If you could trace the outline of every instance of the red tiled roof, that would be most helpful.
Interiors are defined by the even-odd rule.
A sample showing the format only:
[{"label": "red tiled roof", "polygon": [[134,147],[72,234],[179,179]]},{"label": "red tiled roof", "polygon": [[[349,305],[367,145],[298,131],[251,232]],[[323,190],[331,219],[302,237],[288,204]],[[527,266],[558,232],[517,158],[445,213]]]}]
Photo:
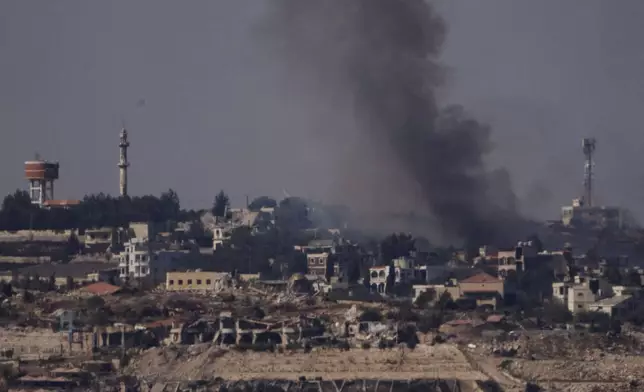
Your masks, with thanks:
[{"label": "red tiled roof", "polygon": [[457,320],[452,320],[445,323],[446,324],[452,326],[468,325],[472,325],[473,324],[472,320],[459,319]]},{"label": "red tiled roof", "polygon": [[84,287],[80,290],[96,295],[110,295],[115,293],[121,290],[121,288],[104,282],[97,282]]},{"label": "red tiled roof", "polygon": [[505,316],[503,315],[490,315],[487,319],[486,321],[490,323],[498,323],[504,320]]},{"label": "red tiled roof", "polygon": [[161,320],[153,321],[148,323],[142,324],[142,326],[148,329],[160,327],[172,327],[174,322],[177,321],[174,319],[164,319],[166,320]]},{"label": "red tiled roof", "polygon": [[499,279],[486,273],[480,273],[478,274],[470,277],[466,279],[461,281],[460,283],[474,283],[478,284],[485,283],[498,283],[502,281]]},{"label": "red tiled roof", "polygon": [[43,204],[46,206],[55,206],[59,207],[70,206],[78,205],[80,204],[80,200],[46,200]]}]

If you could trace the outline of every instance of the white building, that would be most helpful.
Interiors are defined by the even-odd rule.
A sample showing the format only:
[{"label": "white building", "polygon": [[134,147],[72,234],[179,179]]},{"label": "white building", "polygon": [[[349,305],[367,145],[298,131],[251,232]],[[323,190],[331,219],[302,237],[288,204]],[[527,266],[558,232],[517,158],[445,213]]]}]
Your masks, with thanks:
[{"label": "white building", "polygon": [[230,235],[228,231],[226,231],[226,228],[222,226],[216,226],[212,229],[213,235],[213,251],[217,250],[218,248],[223,247],[224,242],[230,239]]},{"label": "white building", "polygon": [[626,314],[633,311],[637,302],[637,298],[629,295],[617,295],[612,297],[599,300],[592,304],[588,305],[588,310],[592,312],[599,312],[604,313],[612,317],[617,317],[623,314]]},{"label": "white building", "polygon": [[[393,260],[393,271],[395,275],[395,284],[408,283],[418,280],[421,275],[421,270],[424,271],[424,275],[427,276],[426,268],[415,268],[414,261],[409,258],[401,258]],[[371,290],[375,292],[382,293],[386,292],[387,277],[389,276],[390,270],[389,266],[378,266],[369,268]]]},{"label": "white building", "polygon": [[186,252],[178,251],[164,250],[158,245],[142,240],[134,239],[125,244],[125,250],[116,256],[119,261],[119,275],[122,280],[127,278],[134,279],[144,279],[154,284],[158,284],[165,281],[166,273],[171,270],[176,263],[187,256]]},{"label": "white building", "polygon": [[553,298],[563,304],[567,306],[568,310],[573,313],[590,311],[590,305],[601,299],[612,297],[615,293],[611,284],[601,278],[591,278],[576,276],[574,281],[566,282],[556,282],[552,284],[553,290]]}]

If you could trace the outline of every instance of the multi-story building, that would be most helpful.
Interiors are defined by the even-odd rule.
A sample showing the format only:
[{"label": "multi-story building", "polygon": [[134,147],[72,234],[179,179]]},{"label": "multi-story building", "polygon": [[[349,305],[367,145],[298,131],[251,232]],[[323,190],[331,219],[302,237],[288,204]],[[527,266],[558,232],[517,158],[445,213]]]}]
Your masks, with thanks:
[{"label": "multi-story building", "polygon": [[321,252],[319,253],[309,253],[306,255],[307,259],[307,266],[308,274],[323,278],[325,277],[330,268],[329,263],[329,252]]},{"label": "multi-story building", "polygon": [[212,228],[213,236],[213,251],[216,251],[218,248],[223,247],[224,243],[230,239],[230,231],[224,226],[219,225]]},{"label": "multi-story building", "polygon": [[415,301],[424,291],[430,290],[434,290],[437,300],[445,291],[449,294],[452,300],[467,300],[476,303],[477,306],[489,306],[495,309],[508,294],[507,283],[503,280],[483,272],[481,272],[461,280],[453,278],[447,279],[443,284],[421,284],[413,286],[413,296]]},{"label": "multi-story building", "polygon": [[223,283],[229,278],[229,274],[225,273],[208,271],[194,270],[196,271],[168,272],[166,275],[166,290],[171,291],[213,291],[221,288]]},{"label": "multi-story building", "polygon": [[575,313],[589,311],[590,305],[601,299],[609,297],[613,295],[612,285],[611,285],[603,279],[597,278],[589,278],[576,276],[574,281],[560,282],[555,282],[552,284],[553,290],[553,298],[567,307],[570,312]]},{"label": "multi-story building", "polygon": [[[401,257],[392,261],[393,265],[393,272],[395,275],[394,284],[403,284],[410,283],[421,278],[424,270],[427,277],[426,269],[415,267],[414,260],[410,258]],[[382,293],[387,292],[387,279],[392,269],[388,266],[378,266],[369,268],[371,290],[375,292]]]},{"label": "multi-story building", "polygon": [[126,243],[123,251],[118,256],[120,273],[119,276],[122,280],[129,279],[141,279],[153,284],[158,284],[165,281],[166,273],[176,266],[176,264],[187,256],[187,252],[169,250],[163,249],[161,245],[143,240],[134,239]]}]

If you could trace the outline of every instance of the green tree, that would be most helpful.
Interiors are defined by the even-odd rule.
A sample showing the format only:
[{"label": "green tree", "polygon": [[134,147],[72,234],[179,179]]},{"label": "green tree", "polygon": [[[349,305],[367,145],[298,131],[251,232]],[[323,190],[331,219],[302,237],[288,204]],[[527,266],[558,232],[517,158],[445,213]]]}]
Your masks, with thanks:
[{"label": "green tree", "polygon": [[161,209],[164,219],[165,220],[178,221],[180,213],[180,201],[177,193],[173,189],[169,189],[169,190],[163,193],[162,194],[159,201],[161,205]]},{"label": "green tree", "polygon": [[98,310],[105,306],[105,302],[102,297],[96,296],[92,296],[86,300],[86,305],[88,309],[93,310]]},{"label": "green tree", "polygon": [[623,282],[623,278],[620,270],[619,267],[610,265],[606,266],[603,272],[602,276],[610,283],[614,285],[621,285]]},{"label": "green tree", "polygon": [[366,309],[359,317],[359,321],[364,322],[377,322],[382,321],[383,317],[381,313],[378,310],[374,309]]},{"label": "green tree", "polygon": [[387,263],[394,259],[402,257],[406,257],[410,256],[411,252],[415,251],[415,239],[409,234],[405,234],[402,233],[398,234],[392,234],[384,238],[380,243],[380,254],[381,260]]},{"label": "green tree", "polygon": [[642,285],[642,278],[639,272],[635,270],[630,270],[626,278],[626,282],[625,283],[629,286],[637,287],[641,287]]},{"label": "green tree", "polygon": [[395,268],[392,262],[391,261],[388,267],[388,274],[386,278],[386,285],[385,289],[387,294],[392,294],[395,286],[396,277],[395,272]]},{"label": "green tree", "polygon": [[81,245],[79,240],[75,233],[73,232],[72,232],[69,237],[67,242],[65,251],[68,256],[70,256],[78,254],[81,249]]},{"label": "green tree", "polygon": [[442,311],[448,309],[453,306],[454,302],[452,297],[450,293],[448,291],[444,291],[438,298],[438,303],[437,301],[436,307]]},{"label": "green tree", "polygon": [[431,288],[429,289],[428,289],[423,292],[416,298],[415,303],[416,306],[422,309],[427,309],[432,302],[436,299],[437,294],[435,289]]},{"label": "green tree", "polygon": [[562,304],[555,302],[550,302],[545,304],[544,303],[542,314],[543,318],[550,323],[556,323],[560,324],[567,323],[573,320],[573,315],[564,304]]},{"label": "green tree", "polygon": [[225,217],[225,216],[230,205],[229,198],[222,189],[215,197],[212,209],[212,214],[217,217]]}]

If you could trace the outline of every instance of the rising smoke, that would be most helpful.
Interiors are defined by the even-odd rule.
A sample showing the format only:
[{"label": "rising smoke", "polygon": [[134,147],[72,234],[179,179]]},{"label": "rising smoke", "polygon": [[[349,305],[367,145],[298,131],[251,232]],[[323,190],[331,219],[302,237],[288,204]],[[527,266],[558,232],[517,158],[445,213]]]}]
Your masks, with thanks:
[{"label": "rising smoke", "polygon": [[[438,223],[438,228],[447,239],[462,240],[471,245],[515,241],[517,236],[515,223],[520,222],[509,177],[505,171],[490,172],[486,167],[484,158],[491,150],[490,129],[469,116],[463,108],[458,106],[441,107],[436,98],[444,80],[444,72],[438,61],[447,27],[431,5],[423,0],[271,0],[263,34],[290,71],[307,77],[309,94],[332,90],[335,97],[352,105],[357,135],[364,143],[387,157],[387,166],[395,168],[395,176],[409,178],[412,185],[402,191],[420,192],[422,202]],[[384,177],[380,188],[389,186]]]}]

